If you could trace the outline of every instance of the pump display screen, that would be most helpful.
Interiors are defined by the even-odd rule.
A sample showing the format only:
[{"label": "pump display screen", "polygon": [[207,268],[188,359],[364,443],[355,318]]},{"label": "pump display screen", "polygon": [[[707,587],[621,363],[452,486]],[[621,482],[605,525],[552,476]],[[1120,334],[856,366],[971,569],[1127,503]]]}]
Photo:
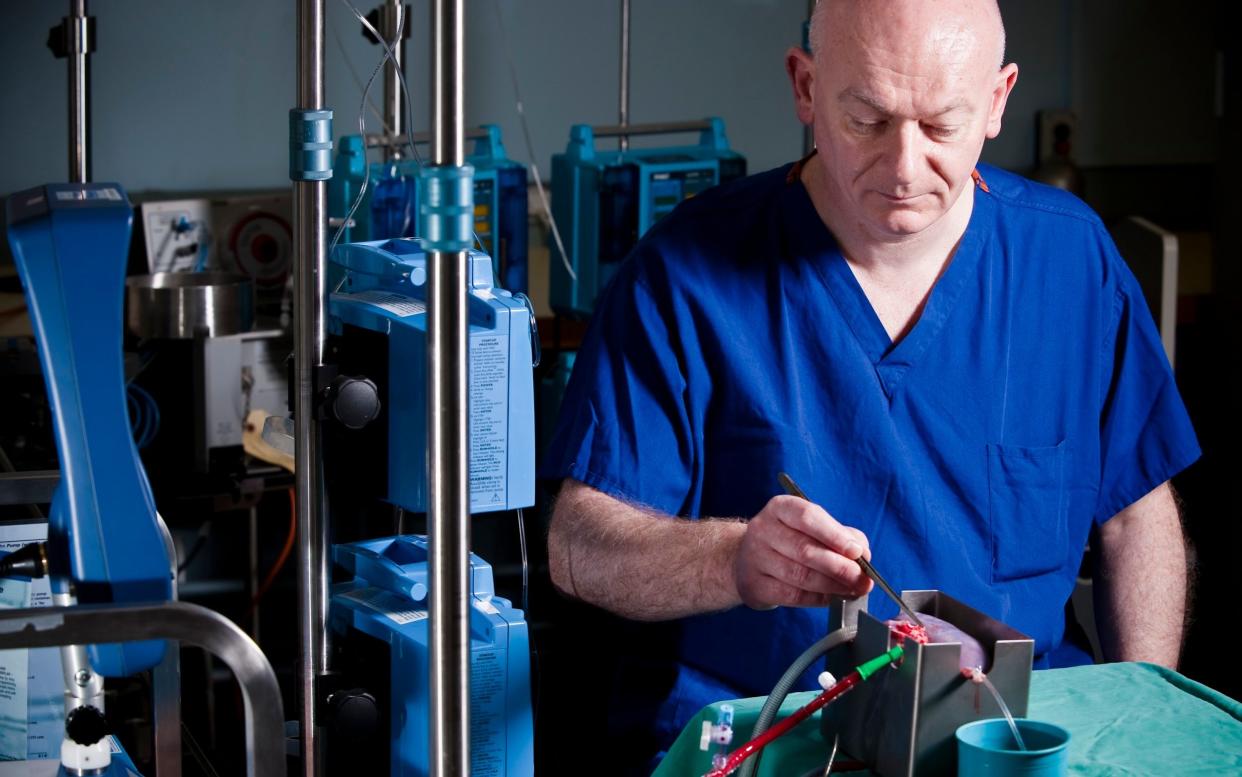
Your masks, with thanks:
[{"label": "pump display screen", "polygon": [[714,167],[704,169],[657,173],[653,175],[650,184],[650,210],[652,224],[670,212],[683,200],[694,196],[716,184],[716,175]]}]

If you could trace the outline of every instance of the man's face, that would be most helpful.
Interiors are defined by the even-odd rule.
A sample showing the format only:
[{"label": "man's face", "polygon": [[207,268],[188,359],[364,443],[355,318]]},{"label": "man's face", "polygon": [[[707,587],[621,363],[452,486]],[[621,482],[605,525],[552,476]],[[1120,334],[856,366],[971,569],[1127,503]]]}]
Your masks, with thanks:
[{"label": "man's face", "polygon": [[883,17],[900,12],[894,8],[889,14],[850,13],[821,36],[820,51],[814,59],[791,51],[788,64],[798,102],[799,118],[812,125],[830,204],[874,239],[892,240],[920,233],[939,220],[969,184],[985,138],[998,134],[1005,100],[1016,78],[1016,66],[998,69],[999,39],[993,43],[959,19],[939,19],[917,9],[894,22]]}]

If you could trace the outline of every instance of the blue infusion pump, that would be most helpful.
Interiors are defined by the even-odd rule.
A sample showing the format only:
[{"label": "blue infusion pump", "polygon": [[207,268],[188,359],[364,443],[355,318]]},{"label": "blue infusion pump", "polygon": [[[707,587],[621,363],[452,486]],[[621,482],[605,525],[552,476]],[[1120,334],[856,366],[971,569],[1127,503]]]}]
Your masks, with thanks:
[{"label": "blue infusion pump", "polygon": [[[342,359],[375,352],[357,371],[379,377],[381,406],[376,442],[384,451],[357,451],[358,455],[384,453],[386,475],[377,495],[386,502],[414,512],[425,512],[427,499],[426,439],[427,256],[416,239],[407,238],[340,245],[335,250],[330,263],[329,288],[340,289],[329,296],[329,328],[332,335],[343,337]],[[470,501],[472,513],[517,509],[534,505],[534,479],[533,311],[525,297],[494,286],[492,258],[473,250],[469,255],[469,333]]]},{"label": "blue infusion pump", "polygon": [[[474,230],[483,252],[492,256],[494,276],[501,287],[513,292],[526,292],[528,288],[527,170],[524,166],[507,158],[499,126],[488,124],[467,134],[475,140],[475,147],[466,162],[474,168]],[[414,236],[418,228],[418,162],[412,158],[384,162],[371,162],[368,189],[353,218],[354,225],[342,231],[341,243],[371,241]],[[344,220],[362,184],[367,164],[363,137],[358,134],[340,137],[328,194],[329,215]]]},{"label": "blue infusion pump", "polygon": [[[746,160],[729,148],[722,119],[711,118],[702,123],[698,145],[602,151],[597,150],[594,128],[584,124],[572,127],[567,151],[553,156],[552,179],[552,210],[565,238],[566,257],[578,278],[575,282],[560,260],[556,246],[551,246],[550,306],[560,314],[588,315],[593,311],[597,295],[604,289],[621,262],[647,230],[682,201],[714,186],[746,175]],[[635,134],[654,134],[635,125]]]},{"label": "blue infusion pump", "polygon": [[[345,670],[372,690],[388,724],[386,732],[390,744],[386,771],[383,754],[370,754],[369,774],[408,777],[427,775],[429,768],[429,687],[428,546],[425,536],[409,535],[335,546],[334,560],[352,579],[333,587],[329,624],[345,643]],[[471,553],[470,570],[472,596],[470,614],[471,668],[470,716],[471,736],[471,773],[480,777],[528,777],[533,774],[533,741],[528,630],[522,612],[495,594],[491,566]]]},{"label": "blue infusion pump", "polygon": [[[346,475],[332,474],[356,493],[369,491],[384,501],[414,512],[427,511],[426,413],[427,255],[416,239],[403,238],[337,246],[330,263],[329,330],[339,347],[338,367],[345,373],[362,373],[377,384],[381,410],[369,426],[345,433],[326,452],[343,453]],[[349,755],[366,774],[420,777],[429,771],[428,615],[428,547],[424,536],[403,535],[334,546],[334,560],[350,579],[334,586],[328,611],[343,674],[373,697],[387,746],[361,746]],[[470,445],[470,502],[472,514],[533,506],[535,437],[533,379],[534,314],[525,298],[494,286],[492,260],[486,254],[470,251],[468,273]],[[533,736],[528,635],[523,613],[495,594],[491,566],[471,555],[471,773],[487,777],[528,777],[533,774]]]}]

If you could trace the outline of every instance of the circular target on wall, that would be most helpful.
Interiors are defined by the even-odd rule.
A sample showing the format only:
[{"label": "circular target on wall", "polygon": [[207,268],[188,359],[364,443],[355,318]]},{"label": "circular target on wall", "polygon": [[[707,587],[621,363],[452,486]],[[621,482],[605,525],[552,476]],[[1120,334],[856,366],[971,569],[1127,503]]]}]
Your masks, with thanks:
[{"label": "circular target on wall", "polygon": [[286,220],[270,212],[258,211],[249,214],[238,221],[230,232],[228,246],[238,270],[253,279],[259,286],[276,286],[283,283],[290,270],[293,250],[291,229]]}]

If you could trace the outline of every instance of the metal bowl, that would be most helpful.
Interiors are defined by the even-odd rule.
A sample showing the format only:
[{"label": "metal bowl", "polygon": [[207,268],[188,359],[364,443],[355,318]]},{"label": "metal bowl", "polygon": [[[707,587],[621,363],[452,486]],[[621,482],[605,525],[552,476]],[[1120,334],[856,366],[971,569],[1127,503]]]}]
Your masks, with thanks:
[{"label": "metal bowl", "polygon": [[254,283],[245,275],[216,272],[179,272],[127,277],[127,329],[137,336],[149,338],[183,339],[229,335],[250,331],[254,322]]}]

